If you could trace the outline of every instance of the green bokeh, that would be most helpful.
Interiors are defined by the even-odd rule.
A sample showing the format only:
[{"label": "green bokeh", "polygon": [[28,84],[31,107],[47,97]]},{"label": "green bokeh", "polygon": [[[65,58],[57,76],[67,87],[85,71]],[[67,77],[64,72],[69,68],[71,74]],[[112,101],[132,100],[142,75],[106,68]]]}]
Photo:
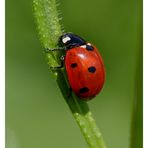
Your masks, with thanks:
[{"label": "green bokeh", "polygon": [[[32,0],[21,1],[23,0],[6,0],[6,144],[7,148],[86,148],[87,146],[73,117],[58,88],[53,76],[49,72],[37,35],[32,12]],[[76,33],[97,46],[104,60],[106,71],[106,80],[105,85],[101,93],[93,100],[88,103],[101,130],[108,148],[128,148],[130,141],[130,130],[133,101],[138,95],[139,104],[142,103],[141,89],[142,73],[142,64],[140,63],[142,56],[142,0],[106,0],[102,1],[96,0],[91,1],[87,0],[61,0],[59,9],[63,18],[62,22],[66,31],[70,31]],[[137,126],[139,133],[139,137],[141,137],[141,126]],[[141,107],[139,112],[138,117],[141,116]],[[138,121],[141,123],[140,117]],[[140,143],[138,148],[141,148]]]}]

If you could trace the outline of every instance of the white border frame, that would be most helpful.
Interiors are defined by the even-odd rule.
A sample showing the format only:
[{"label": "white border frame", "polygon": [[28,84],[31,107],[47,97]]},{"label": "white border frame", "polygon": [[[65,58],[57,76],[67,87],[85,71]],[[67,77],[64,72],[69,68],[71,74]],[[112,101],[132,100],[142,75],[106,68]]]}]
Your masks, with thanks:
[{"label": "white border frame", "polygon": [[0,26],[0,147],[3,148],[5,147],[5,1],[3,0],[1,0],[0,7],[0,21],[1,19]]},{"label": "white border frame", "polygon": [[[5,147],[5,113],[4,115],[5,109],[5,1],[3,0],[1,0],[0,11],[0,21],[1,19],[0,28],[0,34],[1,32],[0,41],[0,70],[1,68],[0,75],[0,147],[3,148]],[[148,0],[144,0],[143,3],[143,8],[144,16],[143,14],[144,22],[144,52],[143,56],[144,68],[143,80],[144,86],[143,92],[144,98],[144,105],[143,109],[144,113],[144,144],[144,148],[148,148],[148,139],[147,141],[148,135],[148,86],[146,86],[148,83]]]},{"label": "white border frame", "polygon": [[148,136],[148,1],[146,0],[144,0],[143,3],[143,20],[144,18],[143,25],[143,40],[144,38],[143,43],[144,43],[143,46],[144,47],[143,54],[143,65],[144,63],[143,68],[144,68],[143,73],[143,97],[144,95],[143,104],[143,114],[144,112],[143,116],[144,114],[143,125],[144,125],[143,128],[144,129],[143,132],[143,142],[144,148],[147,148],[148,146],[148,138],[147,140]]},{"label": "white border frame", "polygon": [[148,136],[148,0],[144,0],[143,3],[143,20],[144,18],[143,25],[143,29],[144,27],[143,33],[143,37],[144,41],[143,39],[144,46],[142,47],[144,47],[143,54],[143,64],[144,62],[143,69],[144,67],[143,74],[143,94],[144,98],[143,103],[143,107],[144,115],[143,113],[144,120],[143,118],[144,123],[143,126],[144,124],[143,137],[144,135],[143,140],[144,148],[148,148],[148,138],[147,140]]}]

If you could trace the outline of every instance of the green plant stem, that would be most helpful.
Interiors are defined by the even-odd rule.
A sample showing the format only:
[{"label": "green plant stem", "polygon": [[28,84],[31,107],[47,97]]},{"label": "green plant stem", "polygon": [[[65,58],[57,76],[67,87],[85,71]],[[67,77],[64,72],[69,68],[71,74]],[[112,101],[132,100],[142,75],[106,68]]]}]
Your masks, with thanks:
[{"label": "green plant stem", "polygon": [[82,101],[77,97],[74,95],[70,96],[72,97],[67,97],[67,93],[69,89],[65,78],[65,73],[64,71],[60,71],[58,75],[58,77],[57,81],[63,95],[67,103],[73,114],[73,115],[77,122],[86,140],[86,141],[90,147],[91,148],[105,148],[105,146],[102,135],[99,130],[96,124],[91,112],[90,111],[87,103],[83,101]]},{"label": "green plant stem", "polygon": [[[64,69],[53,70],[49,70],[55,75],[57,83],[60,89],[63,96],[69,107],[81,130],[90,148],[105,148],[105,146],[102,135],[100,132],[90,111],[87,103],[83,101],[81,101],[78,97],[73,94],[69,97],[68,96],[69,86],[67,81],[67,77]],[[59,37],[63,34],[60,24],[57,10],[56,5],[56,0],[33,0],[33,7],[34,15],[40,40],[43,47],[44,48],[48,48],[52,49],[54,48],[58,48],[58,41]],[[45,53],[47,60],[49,66],[57,66],[60,62],[60,58],[59,58],[62,53],[60,52],[52,52],[48,53]]]}]

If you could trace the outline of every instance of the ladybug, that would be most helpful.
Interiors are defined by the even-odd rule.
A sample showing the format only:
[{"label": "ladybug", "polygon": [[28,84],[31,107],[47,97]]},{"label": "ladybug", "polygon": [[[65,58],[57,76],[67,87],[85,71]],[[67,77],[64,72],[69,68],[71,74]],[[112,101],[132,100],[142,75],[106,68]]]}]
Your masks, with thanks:
[{"label": "ladybug", "polygon": [[65,66],[68,78],[69,83],[72,90],[81,100],[89,100],[95,97],[101,90],[103,86],[105,78],[105,70],[104,66],[103,61],[100,54],[95,46],[88,42],[87,42],[79,36],[72,33],[64,33],[59,39],[59,44],[65,49],[66,53],[66,54],[63,61]]}]

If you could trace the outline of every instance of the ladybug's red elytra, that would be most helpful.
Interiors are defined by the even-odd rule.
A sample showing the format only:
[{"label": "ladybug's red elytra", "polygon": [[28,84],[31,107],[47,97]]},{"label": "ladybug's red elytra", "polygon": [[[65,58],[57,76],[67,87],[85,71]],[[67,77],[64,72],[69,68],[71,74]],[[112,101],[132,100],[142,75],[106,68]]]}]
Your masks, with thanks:
[{"label": "ladybug's red elytra", "polygon": [[66,33],[61,36],[59,40],[59,44],[66,50],[66,54],[64,58],[64,62],[66,69],[67,74],[69,83],[72,90],[81,100],[89,100],[96,96],[101,90],[103,86],[105,78],[105,70],[104,66],[103,61],[100,54],[95,46],[85,41],[85,40],[78,36],[72,33]]}]

